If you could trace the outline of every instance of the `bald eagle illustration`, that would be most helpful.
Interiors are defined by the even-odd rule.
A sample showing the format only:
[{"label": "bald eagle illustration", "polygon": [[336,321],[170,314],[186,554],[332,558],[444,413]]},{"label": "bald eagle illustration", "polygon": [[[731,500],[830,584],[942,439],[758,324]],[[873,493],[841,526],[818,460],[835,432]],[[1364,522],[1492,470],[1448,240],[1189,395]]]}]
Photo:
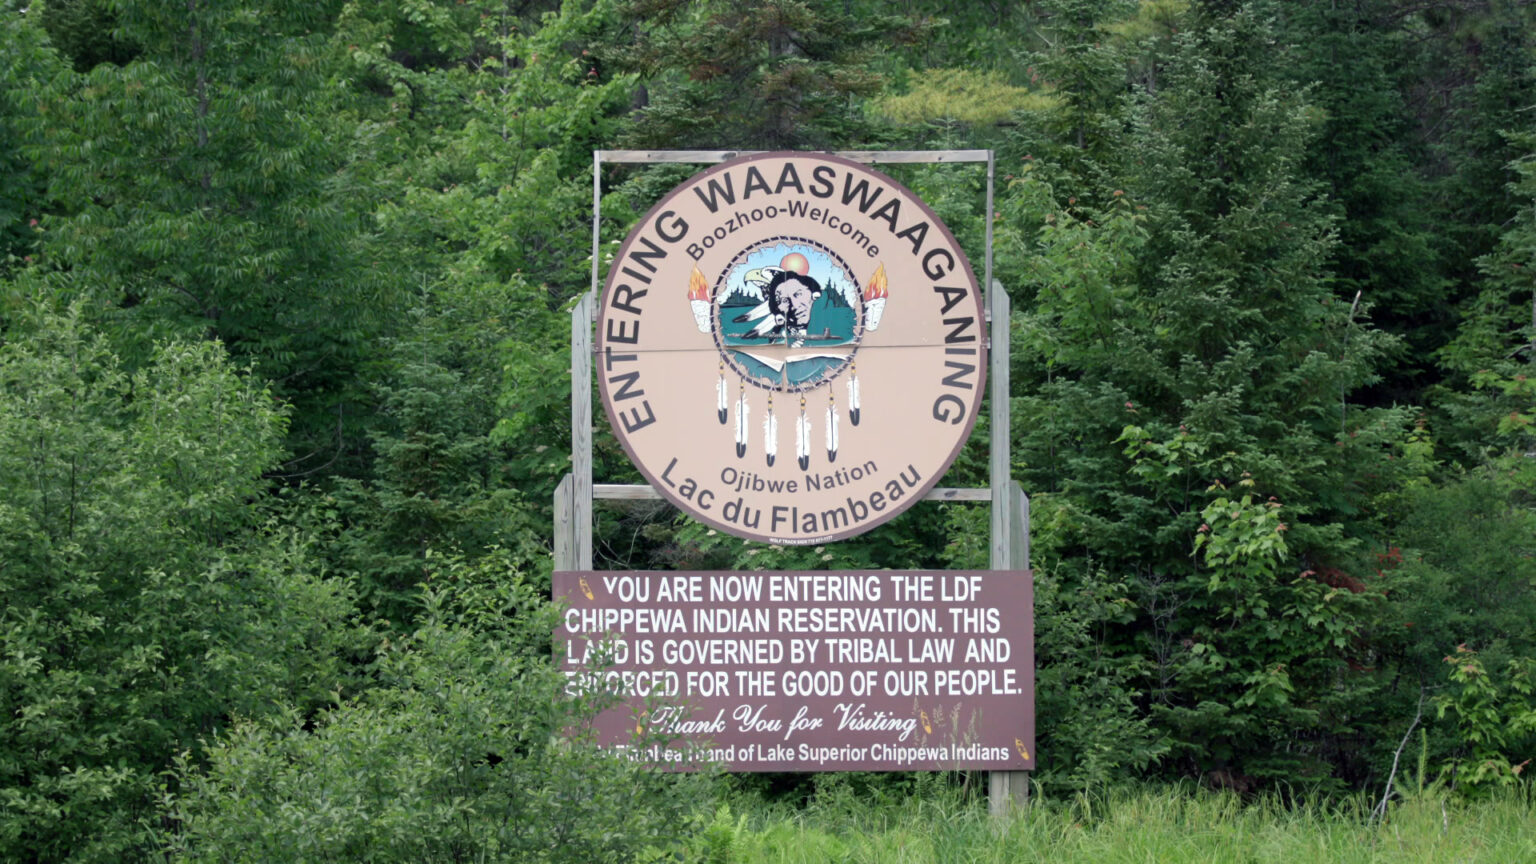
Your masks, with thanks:
[{"label": "bald eagle illustration", "polygon": [[786,336],[793,347],[802,347],[810,321],[812,304],[821,296],[823,289],[819,282],[812,277],[779,267],[770,266],[751,270],[743,276],[744,281],[762,290],[763,302],[733,319],[738,323],[753,321],[758,322],[744,335],[755,338]]}]

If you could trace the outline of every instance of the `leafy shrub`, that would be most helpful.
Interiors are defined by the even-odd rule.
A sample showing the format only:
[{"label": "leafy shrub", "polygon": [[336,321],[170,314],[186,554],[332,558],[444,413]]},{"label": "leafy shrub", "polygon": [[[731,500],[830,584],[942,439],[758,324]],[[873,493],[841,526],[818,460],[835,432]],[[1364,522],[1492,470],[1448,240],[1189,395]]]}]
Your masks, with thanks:
[{"label": "leafy shrub", "polygon": [[284,705],[307,711],[346,685],[345,657],[355,639],[348,586],[315,573],[305,536],[273,521],[252,501],[266,487],[261,473],[277,463],[284,419],[271,398],[235,372],[217,342],[163,343],[141,370],[130,370],[80,314],[23,301],[0,344],[0,812],[0,860],[114,862],[139,858],[150,846],[157,790],[173,756],[219,728],[233,712],[259,718]]},{"label": "leafy shrub", "polygon": [[1457,784],[1465,788],[1479,790],[1492,786],[1513,786],[1532,759],[1528,754],[1521,762],[1512,761],[1510,753],[1519,744],[1530,746],[1536,734],[1536,664],[1529,658],[1516,658],[1509,661],[1501,680],[1490,673],[1476,652],[1464,644],[1444,658],[1454,690],[1436,697],[1437,716],[1442,719],[1451,716],[1463,745],[1462,753],[1446,763]]},{"label": "leafy shrub", "polygon": [[175,808],[183,829],[175,850],[188,862],[335,860],[385,862],[483,861],[562,862],[626,861],[671,843],[689,828],[704,778],[661,775],[623,757],[592,749],[581,725],[600,702],[562,697],[565,679],[546,653],[556,614],[511,567],[508,553],[497,552],[471,563],[434,558],[419,630],[397,643],[379,645],[372,688],[306,724],[300,717],[242,723],[211,744],[207,770],[184,764],[180,773],[187,790]]}]

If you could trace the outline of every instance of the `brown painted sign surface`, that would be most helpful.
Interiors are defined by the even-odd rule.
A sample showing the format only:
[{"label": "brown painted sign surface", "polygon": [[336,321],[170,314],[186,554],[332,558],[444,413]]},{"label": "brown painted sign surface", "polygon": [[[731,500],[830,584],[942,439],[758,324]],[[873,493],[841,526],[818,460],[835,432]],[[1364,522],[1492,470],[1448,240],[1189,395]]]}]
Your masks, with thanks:
[{"label": "brown painted sign surface", "polygon": [[554,596],[569,603],[555,637],[571,692],[609,687],[625,696],[625,703],[600,715],[595,724],[602,745],[627,747],[637,731],[671,741],[635,755],[662,764],[708,759],[735,771],[911,770],[1026,770],[1034,768],[1034,684],[1032,580],[1028,571],[668,572],[555,572]]},{"label": "brown painted sign surface", "polygon": [[775,153],[734,159],[699,174],[677,187],[643,218],[614,257],[599,310],[595,364],[604,407],[619,441],[653,486],[678,507],[707,524],[742,537],[776,543],[809,544],[855,536],[891,518],[919,499],[946,472],[974,425],[985,381],[986,345],[981,293],[966,258],[947,228],[906,188],[866,166],[825,154]]}]

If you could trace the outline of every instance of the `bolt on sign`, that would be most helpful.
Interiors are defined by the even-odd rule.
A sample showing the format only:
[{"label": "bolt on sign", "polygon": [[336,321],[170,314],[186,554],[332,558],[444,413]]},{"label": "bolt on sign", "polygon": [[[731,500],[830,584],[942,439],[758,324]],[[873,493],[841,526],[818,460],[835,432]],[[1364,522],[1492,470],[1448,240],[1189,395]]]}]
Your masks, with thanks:
[{"label": "bolt on sign", "polygon": [[598,742],[648,762],[681,769],[711,762],[735,771],[922,770],[1026,770],[1034,768],[1032,579],[1026,571],[617,572],[559,571],[554,574],[554,596],[566,604],[555,638],[570,696],[602,694],[617,702],[593,720]]},{"label": "bolt on sign", "polygon": [[985,384],[986,352],[982,296],[969,263],[949,230],[910,190],[869,167],[827,154],[771,153],[734,159],[699,173],[673,190],[636,225],[612,264],[599,310],[595,351],[601,397],[612,427],[631,459],[659,492],[687,514],[727,533],[772,544],[813,544],[856,536],[892,518],[920,499],[948,469],[973,428]]}]

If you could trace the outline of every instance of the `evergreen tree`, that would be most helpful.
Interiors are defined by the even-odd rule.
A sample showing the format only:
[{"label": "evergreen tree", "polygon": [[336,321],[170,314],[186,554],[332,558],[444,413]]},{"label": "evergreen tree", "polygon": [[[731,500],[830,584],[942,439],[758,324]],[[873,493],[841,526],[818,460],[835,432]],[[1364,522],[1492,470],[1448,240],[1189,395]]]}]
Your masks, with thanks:
[{"label": "evergreen tree", "polygon": [[1306,3],[1283,7],[1283,37],[1292,42],[1295,61],[1285,67],[1289,80],[1305,89],[1323,117],[1319,133],[1312,142],[1306,169],[1325,183],[1339,233],[1331,268],[1336,295],[1347,301],[1359,294],[1377,326],[1403,338],[1383,381],[1375,386],[1377,402],[1420,402],[1422,390],[1437,377],[1431,355],[1448,338],[1451,320],[1445,300],[1450,288],[1431,216],[1430,151],[1418,137],[1401,91],[1413,84],[1423,55],[1412,47],[1414,36],[1405,26],[1413,16],[1396,15],[1395,4],[1376,1],[1347,4]]},{"label": "evergreen tree", "polygon": [[1438,94],[1439,110],[1427,119],[1443,124],[1444,135],[1435,142],[1442,147],[1445,161],[1439,213],[1445,219],[1454,276],[1468,284],[1476,281],[1477,258],[1491,251],[1521,202],[1510,193],[1509,184],[1516,179],[1509,167],[1525,153],[1505,137],[1506,132],[1530,129],[1529,107],[1536,98],[1536,10],[1528,4],[1493,0],[1479,3],[1447,4],[1424,14],[1444,69]]},{"label": "evergreen tree", "polygon": [[1208,4],[1191,12],[1153,91],[1141,93],[1123,149],[1123,187],[1100,193],[1102,208],[1061,199],[1027,166],[1004,213],[1025,232],[1003,238],[1037,256],[1021,352],[1034,379],[1018,413],[1039,419],[1024,426],[1020,448],[1030,490],[1058,492],[1041,504],[1061,512],[1045,519],[1060,531],[1041,550],[1086,575],[1101,566],[1132,581],[1142,613],[1121,646],[1151,663],[1144,685],[1152,715],[1172,740],[1178,767],[1189,772],[1288,778],[1324,758],[1321,748],[1307,745],[1337,702],[1352,631],[1367,599],[1324,583],[1353,564],[1344,526],[1365,503],[1362,473],[1378,468],[1406,418],[1349,409],[1344,398],[1367,381],[1384,340],[1332,294],[1322,274],[1334,241],[1332,219],[1302,164],[1317,116],[1275,72],[1287,59],[1261,6]]},{"label": "evergreen tree", "polygon": [[1446,32],[1446,49],[1456,49],[1448,64],[1464,78],[1447,96],[1448,109],[1443,113],[1450,129],[1443,143],[1448,165],[1440,186],[1439,215],[1446,227],[1444,239],[1451,277],[1456,281],[1457,328],[1438,356],[1448,374],[1444,386],[1429,394],[1439,413],[1439,434],[1454,446],[1452,453],[1475,465],[1483,459],[1490,426],[1464,395],[1490,382],[1474,379],[1478,372],[1509,369],[1508,362],[1520,359],[1516,329],[1528,320],[1520,292],[1521,247],[1529,204],[1530,107],[1536,98],[1536,10],[1521,4],[1492,3],[1483,8],[1435,21]]},{"label": "evergreen tree", "polygon": [[1062,157],[1071,168],[1076,159],[1106,158],[1120,118],[1119,105],[1126,91],[1126,61],[1112,30],[1134,11],[1135,4],[1118,0],[1048,0],[1039,5],[1046,18],[1044,25],[1050,49],[1039,53],[1031,72],[1047,81],[1060,105],[1053,115],[1056,137],[1079,151],[1079,155]]},{"label": "evergreen tree", "polygon": [[829,148],[869,140],[874,131],[860,109],[860,100],[877,92],[883,82],[874,62],[886,45],[911,43],[922,30],[915,22],[870,3],[861,6],[817,0],[635,0],[622,7],[629,36],[603,53],[621,69],[639,73],[645,86],[626,143],[640,148],[771,149]]},{"label": "evergreen tree", "polygon": [[1490,457],[1536,451],[1536,344],[1536,133],[1510,133],[1510,143],[1524,149],[1527,155],[1510,165],[1519,180],[1510,186],[1524,204],[1493,251],[1477,261],[1482,278],[1477,296],[1470,302],[1456,338],[1441,353],[1446,365],[1470,384],[1471,392],[1442,394],[1444,408],[1468,433],[1465,438],[1468,457],[1480,461]]}]

